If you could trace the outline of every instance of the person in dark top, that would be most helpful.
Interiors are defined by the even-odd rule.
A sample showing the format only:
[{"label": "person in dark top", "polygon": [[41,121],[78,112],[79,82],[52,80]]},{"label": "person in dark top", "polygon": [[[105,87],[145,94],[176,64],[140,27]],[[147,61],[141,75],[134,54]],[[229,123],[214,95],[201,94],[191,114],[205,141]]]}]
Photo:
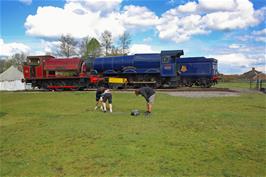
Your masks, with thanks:
[{"label": "person in dark top", "polygon": [[102,110],[103,110],[102,103],[102,98],[105,88],[103,87],[99,87],[96,91],[96,103],[95,110],[97,110],[100,105]]},{"label": "person in dark top", "polygon": [[148,115],[150,114],[152,110],[152,106],[154,102],[155,98],[155,92],[152,88],[148,87],[142,87],[140,88],[135,90],[135,92],[136,96],[141,95],[144,97],[147,103],[147,110],[145,114]]}]

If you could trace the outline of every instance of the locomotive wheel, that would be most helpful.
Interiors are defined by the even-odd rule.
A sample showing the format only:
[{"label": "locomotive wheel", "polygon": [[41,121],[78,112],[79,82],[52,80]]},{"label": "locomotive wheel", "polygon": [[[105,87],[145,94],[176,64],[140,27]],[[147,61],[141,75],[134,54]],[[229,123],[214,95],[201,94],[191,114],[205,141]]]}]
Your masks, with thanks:
[{"label": "locomotive wheel", "polygon": [[211,84],[210,82],[206,84],[206,88],[210,88],[212,86],[212,82]]},{"label": "locomotive wheel", "polygon": [[206,88],[206,83],[205,82],[201,82],[200,85],[201,88]]},{"label": "locomotive wheel", "polygon": [[161,86],[161,82],[158,80],[157,79],[155,86],[156,88],[160,88]]},{"label": "locomotive wheel", "polygon": [[153,77],[149,80],[156,83],[154,85],[153,83],[153,88],[160,88],[161,86],[161,80],[160,79],[156,77]]},{"label": "locomotive wheel", "polygon": [[193,83],[187,83],[186,86],[188,87],[192,87],[193,85]]}]

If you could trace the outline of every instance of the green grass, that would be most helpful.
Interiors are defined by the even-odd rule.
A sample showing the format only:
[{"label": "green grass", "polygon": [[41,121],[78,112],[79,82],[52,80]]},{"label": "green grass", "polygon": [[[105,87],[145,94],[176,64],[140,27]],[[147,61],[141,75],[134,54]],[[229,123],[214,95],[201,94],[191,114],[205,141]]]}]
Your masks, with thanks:
[{"label": "green grass", "polygon": [[145,102],[143,98],[135,96],[131,93],[113,93],[114,107],[114,114],[93,111],[95,96],[93,92],[66,92],[32,93],[15,93],[1,92],[0,97],[1,101],[0,118],[0,176],[131,176],[266,176],[266,154],[266,96],[261,94],[247,94],[236,97],[210,98],[195,98],[173,97],[163,94],[157,94],[153,115],[149,119],[142,116],[130,117],[130,110],[137,109],[144,111],[145,107]]},{"label": "green grass", "polygon": [[[250,89],[250,84],[247,80],[247,82],[218,82],[218,84],[214,86],[220,88],[224,88],[239,89],[239,88],[242,89]],[[251,86],[252,89],[255,89],[256,87],[256,82],[253,82]],[[266,88],[266,82],[263,82],[262,87],[265,88]]]}]

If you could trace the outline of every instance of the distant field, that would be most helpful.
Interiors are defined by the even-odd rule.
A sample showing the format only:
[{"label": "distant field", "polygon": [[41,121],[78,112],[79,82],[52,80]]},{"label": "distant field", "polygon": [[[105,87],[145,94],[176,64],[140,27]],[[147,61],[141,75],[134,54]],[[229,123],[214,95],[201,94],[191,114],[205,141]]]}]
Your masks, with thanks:
[{"label": "distant field", "polygon": [[104,113],[93,110],[94,104],[94,92],[62,92],[28,93],[16,93],[0,92],[0,176],[266,176],[266,119],[265,115],[266,109],[266,95],[260,94],[245,94],[235,97],[205,98],[195,98],[175,97],[164,94],[157,94],[153,115],[148,119],[141,115],[134,118],[129,115],[131,110],[135,108],[144,111],[145,103],[143,98],[137,97],[130,93],[114,93],[114,113]]},{"label": "distant field", "polygon": [[[215,86],[215,87],[224,88],[236,88],[247,89],[251,89],[249,88],[255,89],[256,88],[256,84],[257,83],[253,82],[250,88],[250,84],[249,82],[220,82],[216,85]],[[265,81],[262,85],[262,87],[266,88],[266,83]]]}]

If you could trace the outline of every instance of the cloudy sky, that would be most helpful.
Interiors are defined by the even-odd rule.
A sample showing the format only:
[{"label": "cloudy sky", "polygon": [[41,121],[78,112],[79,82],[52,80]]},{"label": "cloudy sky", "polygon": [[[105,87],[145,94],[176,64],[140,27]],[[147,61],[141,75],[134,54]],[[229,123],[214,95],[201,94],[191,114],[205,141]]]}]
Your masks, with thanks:
[{"label": "cloudy sky", "polygon": [[22,51],[32,55],[38,55],[50,52],[58,43],[58,38],[63,34],[70,34],[78,39],[88,36],[99,38],[100,34],[105,30],[109,30],[115,39],[125,31],[130,32],[132,38],[131,53],[140,53],[159,52],[162,50],[168,50],[183,49],[185,54],[184,57],[197,56],[213,57],[218,59],[220,72],[230,74],[242,73],[247,71],[254,67],[258,70],[265,72],[266,44],[266,24],[265,20],[266,12],[266,4],[264,0],[1,0],[1,17],[0,56],[7,56]]}]

